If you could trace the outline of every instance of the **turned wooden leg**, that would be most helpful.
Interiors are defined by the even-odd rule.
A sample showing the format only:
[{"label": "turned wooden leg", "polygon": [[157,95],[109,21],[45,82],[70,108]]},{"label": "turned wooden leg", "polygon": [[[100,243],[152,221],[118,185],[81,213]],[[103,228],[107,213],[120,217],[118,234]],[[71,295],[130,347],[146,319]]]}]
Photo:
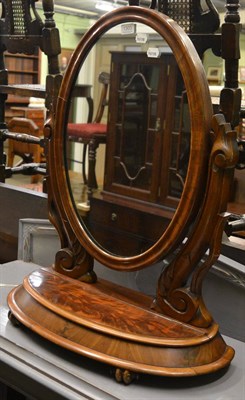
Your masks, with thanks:
[{"label": "turned wooden leg", "polygon": [[14,157],[15,155],[13,149],[12,141],[9,140],[8,156],[8,166],[12,168],[14,163]]},{"label": "turned wooden leg", "polygon": [[82,160],[82,168],[83,182],[86,186],[87,183],[86,166],[86,159],[87,149],[87,145],[88,144],[84,143]]},{"label": "turned wooden leg", "polygon": [[[41,148],[37,145],[32,145],[33,153],[33,162],[39,164],[41,161]],[[39,182],[41,178],[41,176],[36,174],[37,175],[32,175],[31,182],[32,183],[34,184]]]},{"label": "turned wooden leg", "polygon": [[89,162],[88,181],[88,186],[92,189],[96,189],[98,188],[95,171],[96,161],[96,152],[98,145],[96,140],[95,139],[91,139],[89,143]]}]

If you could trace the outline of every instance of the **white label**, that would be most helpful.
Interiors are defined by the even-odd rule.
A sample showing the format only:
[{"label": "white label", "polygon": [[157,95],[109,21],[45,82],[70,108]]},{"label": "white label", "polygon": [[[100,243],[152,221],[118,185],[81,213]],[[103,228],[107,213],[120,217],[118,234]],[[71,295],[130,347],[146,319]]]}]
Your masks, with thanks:
[{"label": "white label", "polygon": [[130,34],[135,34],[136,32],[136,24],[132,23],[127,23],[129,24],[125,24],[121,25],[121,34],[125,35]]},{"label": "white label", "polygon": [[160,50],[157,48],[148,48],[147,52],[147,56],[150,58],[159,58],[160,56]]},{"label": "white label", "polygon": [[141,44],[147,43],[148,39],[148,35],[144,33],[138,33],[136,36],[136,43],[143,43]]}]

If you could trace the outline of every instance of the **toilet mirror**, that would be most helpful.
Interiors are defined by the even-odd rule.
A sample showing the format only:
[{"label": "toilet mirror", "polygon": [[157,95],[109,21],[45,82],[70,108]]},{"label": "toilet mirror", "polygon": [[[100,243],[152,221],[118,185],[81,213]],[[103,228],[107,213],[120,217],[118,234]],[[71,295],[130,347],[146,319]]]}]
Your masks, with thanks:
[{"label": "toilet mirror", "polygon": [[[59,149],[57,154],[62,172],[59,179],[63,178],[62,199],[67,219],[76,233],[77,238],[87,251],[106,264],[128,263],[132,259],[134,265],[143,265],[158,259],[178,245],[185,236],[198,211],[204,187],[202,179],[206,171],[208,131],[211,118],[211,106],[207,83],[203,69],[194,47],[178,25],[164,16],[145,9],[139,9],[137,17],[129,6],[110,13],[113,18],[104,17],[85,34],[73,55],[65,73],[58,105],[62,111],[62,118],[56,122],[56,144]],[[95,173],[98,187],[88,191],[76,161],[82,161],[82,144],[69,141],[69,123],[86,123],[89,111],[87,99],[74,97],[74,91],[77,86],[90,86],[95,111],[98,105],[101,88],[97,78],[102,71],[110,74],[110,83],[108,93],[108,103],[101,122],[107,124],[106,143],[98,146]],[[153,18],[147,19],[148,12],[153,13]],[[183,56],[187,44],[189,53]],[[203,98],[208,98],[204,108]],[[197,90],[192,90],[195,81]]]}]

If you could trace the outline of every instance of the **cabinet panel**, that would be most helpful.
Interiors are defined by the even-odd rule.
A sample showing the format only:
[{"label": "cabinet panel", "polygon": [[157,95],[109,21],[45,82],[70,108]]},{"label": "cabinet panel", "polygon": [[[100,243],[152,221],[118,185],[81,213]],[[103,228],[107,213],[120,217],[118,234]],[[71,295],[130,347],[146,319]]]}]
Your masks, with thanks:
[{"label": "cabinet panel", "polygon": [[167,217],[160,216],[156,214],[135,209],[129,206],[116,204],[113,197],[113,202],[106,201],[98,195],[91,198],[91,209],[86,219],[86,225],[93,236],[103,248],[109,249],[113,253],[125,256],[132,256],[144,252],[158,240],[168,225],[169,221],[169,216]]},{"label": "cabinet panel", "polygon": [[171,66],[169,76],[169,91],[168,102],[166,108],[166,113],[167,117],[165,123],[163,134],[162,160],[159,187],[159,203],[168,206],[176,208],[177,205],[182,193],[187,172],[188,166],[190,147],[190,131],[191,133],[188,100],[182,77],[179,71],[175,66]]},{"label": "cabinet panel", "polygon": [[172,55],[165,55],[157,59],[148,58],[145,53],[120,53],[112,53],[111,78],[111,86],[109,106],[109,124],[108,129],[107,152],[111,156],[106,158],[106,169],[105,190],[110,191],[148,201],[156,202],[158,198],[159,174],[161,162],[161,151],[163,135],[163,126],[165,118],[167,95],[161,95],[168,92],[168,75],[169,65]]},{"label": "cabinet panel", "polygon": [[177,67],[176,62],[172,54],[163,54],[158,58],[148,58],[146,53],[112,52],[111,71],[111,85],[109,105],[108,135],[107,144],[106,171],[104,188],[105,192],[115,193],[124,196],[129,196],[138,200],[159,204],[170,207],[176,208],[183,189],[188,164],[190,131],[188,111],[188,102],[182,78]]}]

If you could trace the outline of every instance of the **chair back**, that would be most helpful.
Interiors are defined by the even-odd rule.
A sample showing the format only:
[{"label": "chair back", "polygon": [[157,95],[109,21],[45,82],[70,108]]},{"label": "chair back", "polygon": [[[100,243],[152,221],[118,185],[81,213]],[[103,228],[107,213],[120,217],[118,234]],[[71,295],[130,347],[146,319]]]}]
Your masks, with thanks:
[{"label": "chair back", "polygon": [[98,79],[100,84],[102,84],[102,88],[99,102],[96,114],[93,120],[94,123],[100,123],[104,113],[105,108],[108,104],[108,100],[107,98],[109,85],[110,83],[110,74],[106,72],[101,72]]},{"label": "chair back", "polygon": [[[25,155],[32,155],[34,162],[39,163],[41,162],[41,157],[42,151],[41,147],[35,144],[27,143],[13,140],[9,140],[8,155],[8,166],[13,168],[14,164],[14,156],[16,155],[24,159]],[[16,132],[20,133],[29,134],[38,137],[39,135],[39,129],[35,122],[29,119],[25,118],[13,117],[8,125],[9,132]]]},{"label": "chair back", "polygon": [[173,19],[189,34],[194,33],[212,33],[216,31],[219,27],[220,21],[218,12],[215,7],[211,0],[206,0],[204,5],[204,2],[200,0],[187,0],[183,1],[169,0],[158,0],[158,10],[163,13],[169,16]]},{"label": "chair back", "polygon": [[[9,136],[6,123],[11,116],[10,104],[16,105],[28,103],[30,97],[44,98],[47,112],[46,118],[51,126],[56,114],[56,103],[59,89],[62,79],[60,72],[58,56],[61,52],[59,33],[54,20],[54,4],[53,0],[42,0],[42,10],[45,17],[41,18],[35,7],[37,0],[0,0],[0,182],[4,182],[6,173],[5,168],[6,158],[4,151],[3,143]],[[46,77],[46,85],[40,85],[38,81],[39,77],[37,64],[38,60],[39,49],[47,56],[48,62],[48,73]],[[9,74],[5,64],[5,52],[10,52],[9,63],[13,63],[14,68],[9,67]],[[13,96],[7,105],[6,101],[9,95]],[[11,141],[16,139],[11,136]],[[22,97],[21,103],[18,97]],[[6,111],[9,111],[8,119]]]},{"label": "chair back", "polygon": [[35,54],[36,49],[39,48],[48,56],[49,62],[48,61],[49,74],[55,74],[59,73],[58,56],[61,52],[59,34],[58,30],[55,26],[55,23],[53,18],[54,10],[53,0],[43,0],[42,2],[45,19],[44,23],[35,8],[36,0],[1,0],[2,10],[2,14],[0,20],[0,50],[1,56],[0,65],[0,69],[4,69],[3,52],[6,50],[11,53]]}]

